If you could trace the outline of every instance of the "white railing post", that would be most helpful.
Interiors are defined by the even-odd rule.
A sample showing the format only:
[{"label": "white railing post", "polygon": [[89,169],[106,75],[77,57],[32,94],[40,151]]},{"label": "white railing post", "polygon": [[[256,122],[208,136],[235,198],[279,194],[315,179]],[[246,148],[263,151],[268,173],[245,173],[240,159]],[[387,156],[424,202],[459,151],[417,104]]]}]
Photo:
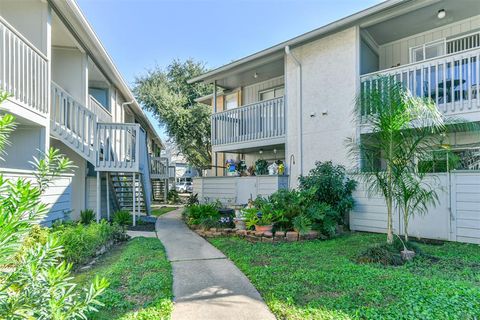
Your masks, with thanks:
[{"label": "white railing post", "polygon": [[49,60],[47,56],[33,45],[4,19],[0,16],[1,51],[2,61],[1,60],[0,89],[12,93],[14,99],[30,110],[48,119],[47,117],[49,112],[48,97],[50,93],[49,86],[49,78],[50,74]]},{"label": "white railing post", "polygon": [[262,101],[241,107],[212,114],[211,118],[212,134],[212,145],[215,146],[225,144],[249,141],[282,136],[285,134],[285,116],[284,97],[280,97],[269,100]]},{"label": "white railing post", "polygon": [[[372,90],[372,83],[378,90],[378,81],[374,80],[379,76],[394,76],[396,80],[406,84],[406,88],[415,96],[432,99],[437,105],[440,111],[447,115],[460,115],[471,110],[474,104],[474,98],[478,107],[480,105],[479,88],[480,72],[480,51],[479,47],[430,59],[372,73],[361,76],[361,82],[362,86],[361,95],[368,95],[368,89]],[[369,102],[362,98],[362,117],[375,112],[371,107]]]}]

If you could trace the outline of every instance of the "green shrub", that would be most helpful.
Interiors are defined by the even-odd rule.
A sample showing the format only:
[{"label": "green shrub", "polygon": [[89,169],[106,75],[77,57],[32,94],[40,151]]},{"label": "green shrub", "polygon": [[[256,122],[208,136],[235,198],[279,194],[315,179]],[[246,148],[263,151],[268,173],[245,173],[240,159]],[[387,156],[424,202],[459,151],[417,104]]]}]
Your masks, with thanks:
[{"label": "green shrub", "polygon": [[[348,178],[344,167],[335,165],[330,162],[321,163],[317,162],[315,168],[310,171],[308,175],[299,178],[300,184],[299,190],[293,190],[281,189],[271,195],[267,198],[257,198],[254,202],[255,207],[262,211],[260,208],[271,206],[272,210],[282,214],[271,219],[275,222],[276,229],[290,230],[295,229],[302,233],[306,233],[311,229],[317,230],[327,236],[333,236],[336,232],[338,224],[346,224],[346,215],[353,207],[353,200],[352,193],[356,186],[356,182]],[[255,223],[255,216],[251,215],[252,220],[250,224]]]},{"label": "green shrub", "polygon": [[186,206],[190,206],[194,205],[199,204],[198,195],[199,194],[192,194],[188,197],[187,201]]},{"label": "green shrub", "polygon": [[308,175],[299,177],[299,190],[315,190],[313,201],[319,203],[325,203],[331,206],[332,213],[335,213],[335,217],[336,223],[347,224],[346,215],[354,206],[354,202],[352,194],[356,187],[356,181],[348,178],[345,168],[340,165],[335,165],[329,161],[327,162],[316,162],[315,167],[309,171]]},{"label": "green shrub", "polygon": [[32,226],[28,234],[23,241],[21,248],[17,256],[17,260],[19,259],[30,250],[39,244],[44,246],[48,242],[49,236],[49,229],[37,224]]},{"label": "green shrub", "polygon": [[[71,265],[65,262],[63,249],[57,240],[37,225],[48,215],[49,207],[41,202],[42,195],[58,176],[73,168],[72,162],[60,154],[58,150],[50,149],[40,157],[33,159],[35,182],[21,178],[12,180],[0,175],[0,319],[87,319],[86,314],[93,311],[102,303],[97,300],[109,284],[106,280],[97,278],[86,288],[78,287],[71,282]],[[3,149],[8,143],[8,136],[15,129],[14,118],[10,115],[6,114],[0,117],[0,155],[3,155]],[[0,92],[0,104],[8,98],[8,94]]]},{"label": "green shrub", "polygon": [[116,224],[112,225],[103,220],[99,223],[94,222],[88,225],[76,224],[71,224],[63,225],[54,229],[52,233],[54,236],[64,248],[64,252],[65,260],[77,267],[82,264],[87,263],[96,253],[101,247],[111,241],[117,241],[126,239],[123,229]]},{"label": "green shrub", "polygon": [[168,191],[167,198],[168,203],[172,204],[176,204],[180,203],[180,197],[177,191],[173,189],[172,189]]},{"label": "green shrub", "polygon": [[293,226],[295,231],[297,231],[301,236],[310,232],[312,228],[312,221],[306,216],[302,214],[303,215],[296,216],[293,220]]},{"label": "green shrub", "polygon": [[127,226],[132,224],[132,216],[130,212],[125,210],[119,210],[121,211],[116,211],[113,215],[113,222],[123,227]]},{"label": "green shrub", "polygon": [[208,221],[212,219],[219,221],[220,219],[219,204],[214,202],[215,203],[200,204],[192,205],[186,208],[184,212],[184,216],[188,224],[193,225],[199,225],[203,222],[211,223]]},{"label": "green shrub", "polygon": [[261,226],[266,226],[275,224],[280,223],[284,221],[284,216],[282,210],[275,210],[270,202],[256,203],[260,205],[258,208],[254,207],[245,209],[243,210],[245,218],[245,223],[248,228],[252,228],[256,225]]},{"label": "green shrub", "polygon": [[95,218],[95,214],[93,210],[91,209],[85,209],[87,210],[82,210],[80,213],[80,222],[85,225],[87,225],[91,223],[94,219]]},{"label": "green shrub", "polygon": [[417,255],[421,255],[422,253],[420,249],[416,244],[409,242],[403,242],[396,236],[393,243],[391,244],[384,243],[379,245],[376,245],[369,247],[360,253],[357,257],[357,262],[362,263],[380,263],[378,264],[397,266],[402,265],[406,262],[401,258],[401,252],[405,247],[409,250],[414,251]]}]

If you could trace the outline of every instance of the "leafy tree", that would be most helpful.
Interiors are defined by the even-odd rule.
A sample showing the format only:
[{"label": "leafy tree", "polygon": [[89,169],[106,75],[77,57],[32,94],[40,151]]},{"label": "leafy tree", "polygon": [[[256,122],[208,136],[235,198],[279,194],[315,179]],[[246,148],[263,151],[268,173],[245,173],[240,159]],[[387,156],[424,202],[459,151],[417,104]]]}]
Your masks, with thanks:
[{"label": "leafy tree", "polygon": [[211,168],[211,107],[195,102],[196,98],[212,93],[212,88],[204,84],[187,84],[188,80],[207,71],[203,63],[189,59],[185,61],[174,60],[165,70],[158,67],[150,71],[145,75],[136,79],[134,90],[136,97],[142,104],[145,109],[153,113],[166,130],[169,136],[176,144],[189,163],[201,173],[202,169]]},{"label": "leafy tree", "polygon": [[[13,182],[5,178],[0,173],[0,319],[85,319],[88,312],[96,310],[96,306],[100,304],[97,298],[108,285],[105,279],[96,279],[90,287],[82,292],[76,289],[76,285],[70,282],[70,273],[72,266],[63,261],[62,248],[56,239],[50,236],[43,242],[25,244],[25,240],[28,236],[44,218],[48,212],[47,206],[41,202],[41,195],[55,177],[72,167],[72,163],[54,150],[50,150],[44,159],[35,160],[38,180],[36,186],[23,178]],[[0,141],[3,148],[8,142],[8,136],[15,128],[13,116],[8,115],[0,116]],[[7,97],[2,95],[0,103]],[[57,170],[54,174],[51,169]]]},{"label": "leafy tree", "polygon": [[[433,103],[412,96],[410,92],[404,88],[403,84],[390,77],[379,77],[372,86],[357,99],[356,114],[361,117],[367,107],[369,111],[365,118],[371,133],[363,135],[361,139],[357,144],[353,144],[353,155],[360,156],[364,166],[370,172],[359,176],[365,183],[369,194],[379,193],[384,196],[387,208],[387,243],[393,243],[393,220],[394,200],[399,194],[397,187],[400,179],[405,178],[407,171],[411,174],[414,170],[408,171],[414,164],[417,155],[425,146],[425,151],[433,147],[426,138],[441,134],[446,129],[442,116]],[[430,133],[423,138],[416,136],[416,128],[421,129],[423,133]],[[378,163],[380,155],[383,164]]]},{"label": "leafy tree", "polygon": [[369,134],[363,134],[360,141],[352,142],[351,147],[352,155],[362,162],[364,174],[359,175],[366,185],[368,194],[382,194],[385,199],[387,208],[387,243],[393,243],[393,211],[396,204],[404,214],[405,234],[408,240],[408,221],[412,214],[425,213],[428,205],[435,205],[438,201],[438,195],[432,181],[426,182],[426,175],[418,171],[417,162],[429,157],[433,151],[440,146],[445,136],[451,131],[470,129],[470,126],[456,120],[446,120],[432,100],[415,97],[399,82],[390,76],[375,78],[375,83],[358,97],[356,105],[356,115],[366,119],[357,119],[357,121],[365,120],[370,130]]}]

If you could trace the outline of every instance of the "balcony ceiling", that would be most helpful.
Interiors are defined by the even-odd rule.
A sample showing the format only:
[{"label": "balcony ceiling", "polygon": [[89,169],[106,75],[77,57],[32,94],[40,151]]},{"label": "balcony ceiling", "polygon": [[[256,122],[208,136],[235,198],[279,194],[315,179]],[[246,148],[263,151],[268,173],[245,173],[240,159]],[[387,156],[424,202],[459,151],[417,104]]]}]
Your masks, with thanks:
[{"label": "balcony ceiling", "polygon": [[280,76],[284,75],[284,62],[283,55],[273,60],[262,63],[256,63],[248,64],[248,67],[240,68],[236,70],[232,70],[226,73],[216,77],[217,85],[226,89],[231,89],[246,86]]},{"label": "balcony ceiling", "polygon": [[81,47],[69,30],[65,26],[58,16],[54,11],[52,17],[52,45],[56,47],[71,48],[76,48],[82,50]]},{"label": "balcony ceiling", "polygon": [[[443,0],[435,3],[389,19],[365,28],[379,45],[390,42],[439,27],[480,14],[480,0]],[[446,17],[443,19],[437,19],[437,12],[441,9],[446,9]]]}]

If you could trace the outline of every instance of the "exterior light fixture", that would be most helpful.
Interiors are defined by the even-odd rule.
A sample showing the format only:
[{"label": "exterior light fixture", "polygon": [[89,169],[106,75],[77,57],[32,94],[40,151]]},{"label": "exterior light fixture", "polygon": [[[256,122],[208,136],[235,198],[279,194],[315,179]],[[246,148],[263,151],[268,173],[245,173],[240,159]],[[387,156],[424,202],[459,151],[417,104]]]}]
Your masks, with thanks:
[{"label": "exterior light fixture", "polygon": [[260,155],[263,154],[263,149],[260,149],[259,152]]},{"label": "exterior light fixture", "polygon": [[258,74],[256,71],[253,76],[255,79],[258,78]]},{"label": "exterior light fixture", "polygon": [[440,9],[437,14],[438,19],[442,19],[446,17],[446,13],[445,9]]}]

